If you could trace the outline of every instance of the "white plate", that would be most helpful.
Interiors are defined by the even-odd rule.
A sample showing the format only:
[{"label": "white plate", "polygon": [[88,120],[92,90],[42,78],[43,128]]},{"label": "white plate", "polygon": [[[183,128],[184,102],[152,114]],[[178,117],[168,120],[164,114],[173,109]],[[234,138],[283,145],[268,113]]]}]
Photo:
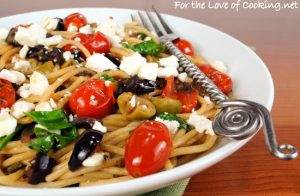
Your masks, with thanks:
[{"label": "white plate", "polygon": [[[168,15],[164,15],[164,17],[173,29],[182,37],[192,41],[192,42],[203,56],[210,59],[220,60],[226,63],[229,67],[229,73],[232,77],[234,82],[234,92],[235,96],[242,99],[246,99],[258,102],[264,105],[270,110],[272,106],[274,97],[274,90],[272,78],[266,66],[260,58],[250,49],[239,41],[222,32],[207,26],[190,20]],[[20,195],[24,196],[45,195],[69,195],[73,196],[78,195],[114,195],[137,194],[146,192],[167,186],[177,181],[191,176],[211,166],[225,158],[243,146],[249,140],[237,141],[232,141],[224,140],[219,144],[213,150],[188,163],[171,170],[158,173],[144,177],[124,182],[99,186],[76,188],[46,189],[0,187],[0,195]],[[135,10],[104,8],[79,8],[77,9],[65,9],[51,10],[28,13],[2,18],[0,20],[0,27],[10,27],[20,24],[27,24],[34,21],[39,22],[46,16],[55,17],[64,17],[73,12],[80,12],[86,16],[91,21],[100,22],[112,16],[122,23],[130,21],[130,14],[136,12]]]}]

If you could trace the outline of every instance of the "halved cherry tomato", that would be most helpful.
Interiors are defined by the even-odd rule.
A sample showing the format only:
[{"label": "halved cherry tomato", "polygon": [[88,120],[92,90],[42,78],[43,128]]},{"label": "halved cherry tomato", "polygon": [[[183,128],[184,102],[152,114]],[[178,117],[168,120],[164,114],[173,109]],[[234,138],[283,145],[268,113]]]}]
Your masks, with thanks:
[{"label": "halved cherry tomato", "polygon": [[206,74],[208,78],[210,78],[221,91],[226,94],[231,93],[233,84],[231,78],[227,75],[215,69],[209,65],[198,65],[199,69],[205,74]]},{"label": "halved cherry tomato", "polygon": [[176,91],[175,86],[174,77],[169,77],[165,79],[167,82],[165,88],[163,89],[162,96],[171,98],[179,100],[181,103],[182,104],[181,113],[186,113],[190,112],[196,107],[198,102],[197,99],[198,92],[195,90],[188,92],[183,91],[183,92]]},{"label": "halved cherry tomato", "polygon": [[0,79],[0,109],[3,108],[9,108],[15,103],[16,99],[16,93],[14,88],[10,82],[6,80],[2,79]]},{"label": "halved cherry tomato", "polygon": [[75,26],[79,29],[81,27],[86,25],[87,24],[87,20],[86,17],[79,13],[73,13],[69,15],[65,18],[64,19],[64,24],[65,30],[67,30],[69,26],[70,24],[71,26],[71,24]]},{"label": "halved cherry tomato", "polygon": [[194,49],[191,43],[188,41],[184,39],[178,39],[174,41],[175,46],[180,49],[180,51],[184,53],[185,54],[192,56],[194,55]]},{"label": "halved cherry tomato", "polygon": [[113,85],[105,86],[105,81],[98,79],[93,79],[88,81],[76,89],[72,94],[69,100],[69,106],[72,111],[79,116],[86,117],[101,118],[111,113],[112,111],[114,99],[113,96],[114,89]]},{"label": "halved cherry tomato", "polygon": [[146,121],[134,129],[126,145],[125,150],[125,166],[130,175],[137,177],[148,175],[157,172],[163,168],[166,162],[169,158],[171,153],[172,147],[172,143],[170,135],[167,127],[163,124],[159,122],[155,121]]},{"label": "halved cherry tomato", "polygon": [[[79,38],[81,43],[88,49],[90,53],[107,53],[110,51],[111,45],[109,41],[104,34],[100,33],[101,32],[97,32],[94,34],[88,34],[78,33],[73,39]],[[72,50],[72,46],[71,45],[67,45],[63,47],[65,51],[70,51]]]}]

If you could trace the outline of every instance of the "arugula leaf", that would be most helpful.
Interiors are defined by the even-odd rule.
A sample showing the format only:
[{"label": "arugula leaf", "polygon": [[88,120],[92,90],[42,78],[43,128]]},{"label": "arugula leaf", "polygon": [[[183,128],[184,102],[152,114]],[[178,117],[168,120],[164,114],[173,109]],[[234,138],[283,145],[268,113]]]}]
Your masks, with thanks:
[{"label": "arugula leaf", "polygon": [[114,82],[116,80],[114,78],[110,76],[105,73],[104,73],[100,75],[100,77],[102,80]]},{"label": "arugula leaf", "polygon": [[159,116],[158,114],[158,117],[164,120],[172,121],[176,121],[179,122],[180,125],[179,128],[188,130],[188,128],[189,128],[187,123],[181,118],[173,114],[172,114],[165,112],[163,114],[162,112]]},{"label": "arugula leaf", "polygon": [[45,127],[49,130],[55,130],[67,128],[71,126],[71,125],[68,121],[66,116],[63,110],[55,110],[51,111],[35,111],[27,113],[25,114],[30,117],[37,123]]},{"label": "arugula leaf", "polygon": [[0,139],[0,150],[4,148],[13,138],[18,132],[22,130],[23,126],[17,126],[15,131],[12,133],[8,135],[4,136],[3,135]]},{"label": "arugula leaf", "polygon": [[30,147],[35,150],[41,152],[46,153],[52,148],[54,143],[54,139],[53,135],[47,135],[49,136],[39,137],[32,140],[31,141],[29,144]]},{"label": "arugula leaf", "polygon": [[133,45],[125,44],[124,42],[123,47],[131,49],[134,51],[138,52],[143,55],[149,55],[156,56],[160,53],[164,51],[166,49],[163,46],[163,45],[157,43],[152,40],[148,40],[150,41],[146,41]]}]

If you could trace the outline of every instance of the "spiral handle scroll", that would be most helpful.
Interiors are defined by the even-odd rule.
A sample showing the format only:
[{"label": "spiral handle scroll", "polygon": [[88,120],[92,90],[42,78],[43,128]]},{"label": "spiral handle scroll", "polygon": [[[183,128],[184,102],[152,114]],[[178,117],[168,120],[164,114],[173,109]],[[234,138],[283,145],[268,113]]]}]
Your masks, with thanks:
[{"label": "spiral handle scroll", "polygon": [[263,106],[257,103],[244,100],[228,100],[228,97],[220,91],[216,85],[203,73],[172,43],[168,37],[162,37],[161,40],[171,53],[179,59],[180,68],[178,68],[179,72],[186,72],[193,80],[197,84],[202,87],[221,110],[213,121],[213,129],[216,134],[238,140],[245,139],[255,134],[263,123],[264,127],[265,140],[269,150],[276,157],[287,160],[296,158],[298,155],[297,149],[293,146],[289,144],[278,145],[277,142],[271,117],[269,111]]}]

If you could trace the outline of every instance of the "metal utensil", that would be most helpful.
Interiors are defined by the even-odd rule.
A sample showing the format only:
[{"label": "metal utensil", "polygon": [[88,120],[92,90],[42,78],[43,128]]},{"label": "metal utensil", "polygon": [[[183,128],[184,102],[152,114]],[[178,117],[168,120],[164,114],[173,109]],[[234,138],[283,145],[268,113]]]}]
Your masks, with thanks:
[{"label": "metal utensil", "polygon": [[284,160],[295,159],[298,155],[297,149],[293,145],[287,144],[278,145],[270,113],[263,105],[251,101],[241,100],[229,100],[229,98],[219,90],[217,86],[195,65],[173,44],[173,41],[179,38],[171,29],[154,7],[152,7],[153,12],[146,11],[144,12],[138,12],[138,17],[131,16],[133,20],[141,22],[148,30],[156,32],[160,42],[164,44],[171,54],[175,56],[179,59],[179,65],[178,72],[186,72],[193,80],[193,81],[204,89],[211,99],[221,110],[213,121],[213,129],[217,135],[235,139],[236,140],[242,140],[250,137],[256,133],[263,124],[263,128],[265,137],[265,141],[270,152],[277,157]]}]

